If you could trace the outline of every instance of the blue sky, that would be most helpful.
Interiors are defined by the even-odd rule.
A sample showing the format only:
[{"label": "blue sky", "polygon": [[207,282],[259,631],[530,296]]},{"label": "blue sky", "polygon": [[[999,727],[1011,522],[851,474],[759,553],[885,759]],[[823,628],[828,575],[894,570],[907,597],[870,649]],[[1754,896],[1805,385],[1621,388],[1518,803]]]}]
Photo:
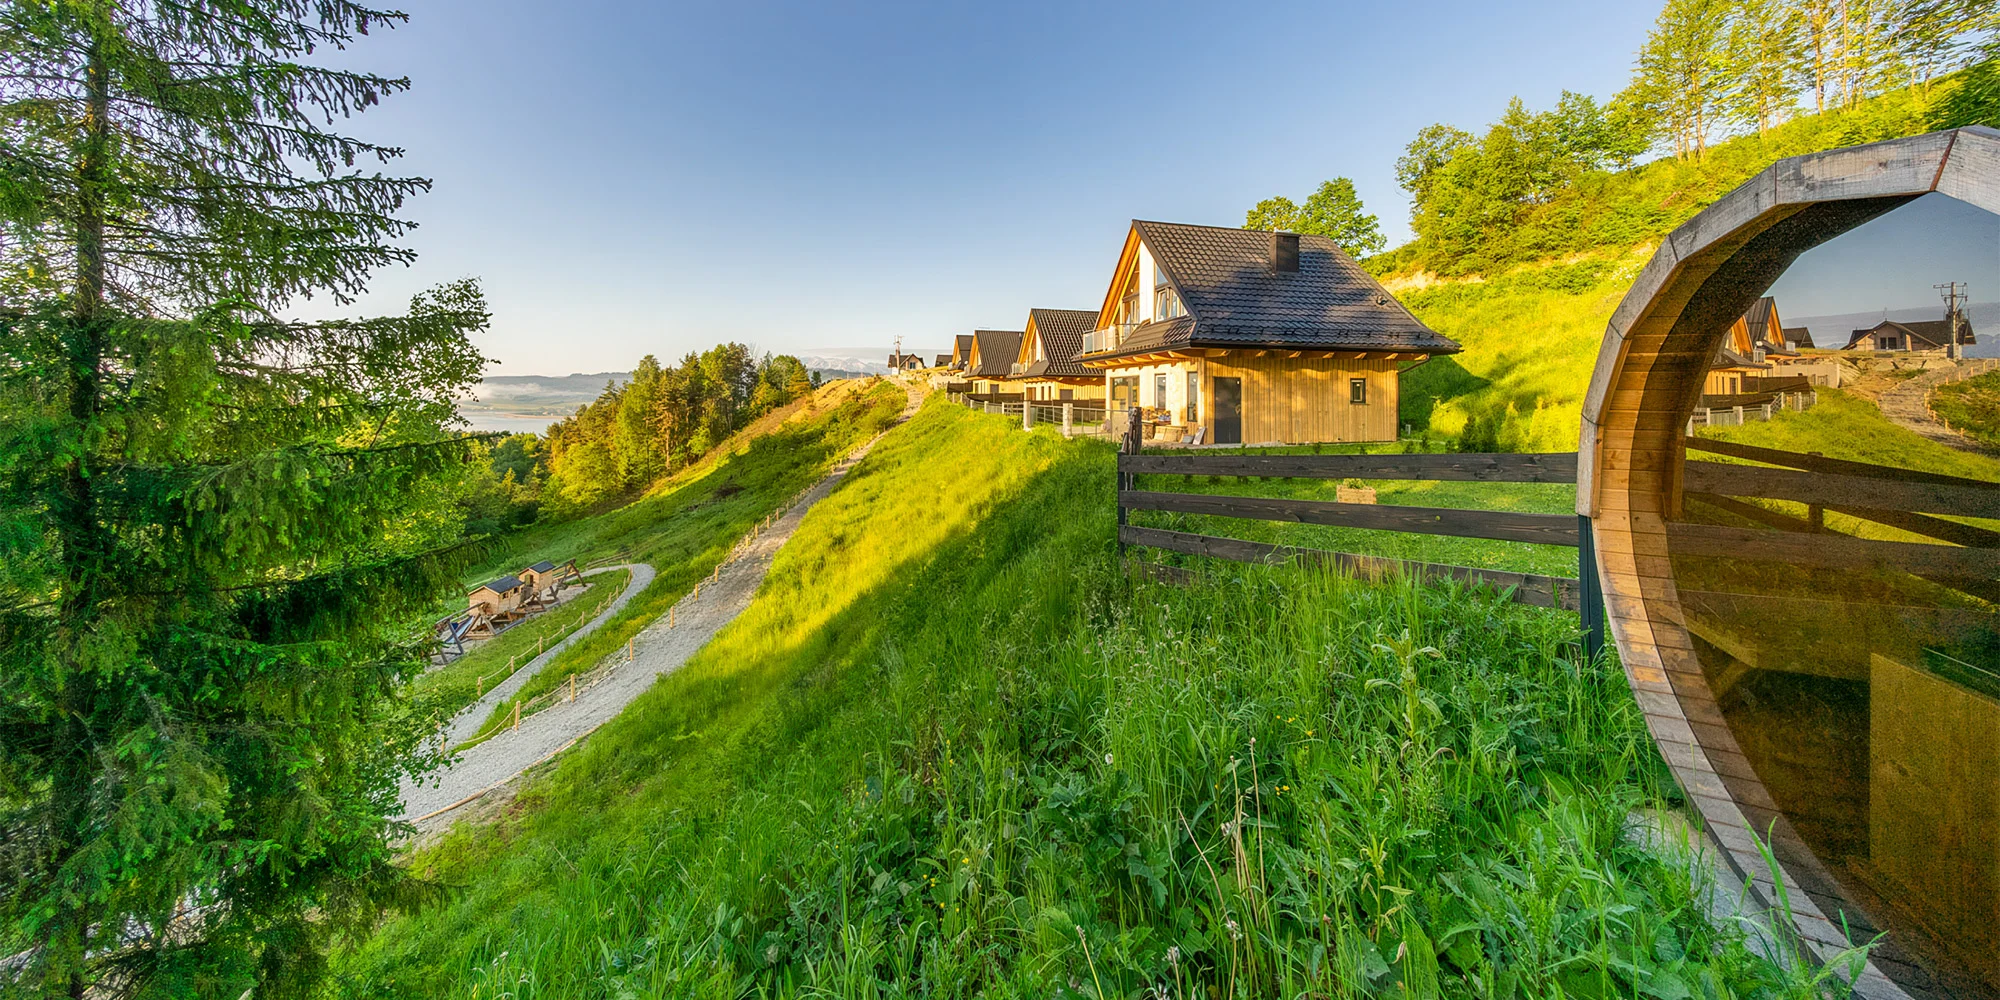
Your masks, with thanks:
[{"label": "blue sky", "polygon": [[413,77],[414,87],[345,127],[409,150],[399,169],[433,178],[436,190],[411,204],[419,264],[382,272],[362,310],[390,311],[423,286],[467,275],[483,278],[496,318],[482,345],[504,375],[623,369],[647,351],[668,358],[730,338],[777,351],[891,343],[938,349],[973,326],[1018,327],[1030,306],[1095,307],[1129,218],[1235,225],[1254,201],[1280,192],[1299,200],[1326,177],[1350,176],[1395,243],[1406,237],[1407,200],[1394,183],[1392,163],[1418,127],[1440,120],[1471,128],[1492,120],[1514,94],[1545,108],[1566,88],[1607,96],[1621,87],[1657,5],[1649,0],[1534,0],[1527,2],[1188,4],[1167,3],[651,3],[419,0],[407,25],[360,40],[345,64]]}]

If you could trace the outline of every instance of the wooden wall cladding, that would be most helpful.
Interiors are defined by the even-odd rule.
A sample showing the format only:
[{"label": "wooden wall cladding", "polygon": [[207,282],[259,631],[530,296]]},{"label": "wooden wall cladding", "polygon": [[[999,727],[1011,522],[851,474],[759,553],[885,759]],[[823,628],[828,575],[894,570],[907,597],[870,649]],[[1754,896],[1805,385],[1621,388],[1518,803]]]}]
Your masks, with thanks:
[{"label": "wooden wall cladding", "polygon": [[[1802,942],[1827,959],[1849,945],[1829,915],[1840,903],[1837,886],[1771,799],[1729,728],[1698,660],[1670,560],[1670,536],[1716,539],[1715,532],[1678,524],[1685,490],[1726,497],[1731,492],[1814,500],[1801,474],[1708,469],[1687,472],[1682,436],[1714,349],[1729,326],[1804,251],[1928,193],[1940,193],[2000,213],[2000,130],[1974,127],[1800,157],[1777,163],[1672,233],[1642,272],[1610,322],[1584,404],[1578,474],[1578,510],[1595,525],[1597,559],[1617,648],[1656,742],[1727,861],[1770,907],[1777,904],[1773,875],[1748,831],[1768,831]],[[1840,478],[1827,502],[1858,508],[1891,507],[1885,495],[1911,501],[1904,511],[1980,509],[1994,502],[1992,492],[1949,484],[1870,485]],[[1853,990],[1868,999],[1913,997],[1891,956],[1870,962]],[[1911,544],[1953,572],[1985,572],[1993,566],[1994,548],[1945,550]],[[1810,545],[1808,536],[1760,530],[1758,538],[1784,537],[1827,558],[1866,560],[1886,549]]]}]

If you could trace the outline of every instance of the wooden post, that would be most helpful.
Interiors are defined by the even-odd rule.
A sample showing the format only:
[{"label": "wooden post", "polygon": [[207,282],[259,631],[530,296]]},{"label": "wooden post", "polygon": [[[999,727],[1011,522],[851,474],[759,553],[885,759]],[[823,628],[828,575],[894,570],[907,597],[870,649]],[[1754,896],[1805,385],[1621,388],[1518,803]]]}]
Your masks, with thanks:
[{"label": "wooden post", "polygon": [[512,715],[512,723],[511,728],[517,731],[520,723],[520,714],[521,704],[519,700],[516,700],[513,706]]},{"label": "wooden post", "polygon": [[[1118,451],[1123,455],[1138,455],[1141,436],[1141,413],[1136,406],[1128,410],[1127,425]],[[1128,512],[1121,495],[1117,512],[1117,522],[1121,536],[1118,543],[1118,550],[1122,559],[1125,551],[1122,529],[1128,524]],[[1121,494],[1132,489],[1133,479],[1132,475],[1121,470],[1117,476],[1117,489]]]},{"label": "wooden post", "polygon": [[1584,651],[1592,661],[1601,656],[1604,650],[1605,615],[1600,581],[1594,555],[1593,523],[1589,515],[1578,515],[1579,589],[1580,612],[1584,633]]},{"label": "wooden post", "polygon": [[1031,431],[1033,426],[1032,411],[1032,404],[1024,398],[1023,403],[1023,416],[1022,427],[1024,431]]},{"label": "wooden post", "polygon": [[545,650],[544,647],[545,645],[546,635],[538,636],[538,656],[542,654]]},{"label": "wooden post", "polygon": [[1064,402],[1062,409],[1062,435],[1066,438],[1071,437],[1073,420],[1074,403]]},{"label": "wooden post", "polygon": [[627,656],[627,662],[631,662],[634,658],[634,646],[635,638],[628,637]]},{"label": "wooden post", "polygon": [[483,697],[483,674],[476,677],[476,698]]}]

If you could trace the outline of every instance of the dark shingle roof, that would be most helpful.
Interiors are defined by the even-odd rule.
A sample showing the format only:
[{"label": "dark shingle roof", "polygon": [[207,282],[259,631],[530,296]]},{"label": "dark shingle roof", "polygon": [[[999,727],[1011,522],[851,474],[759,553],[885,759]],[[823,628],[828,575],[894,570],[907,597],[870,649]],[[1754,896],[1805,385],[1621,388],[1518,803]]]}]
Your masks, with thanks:
[{"label": "dark shingle roof", "polygon": [[479,589],[489,589],[501,595],[523,586],[522,582],[515,576],[509,575],[497,579],[485,584],[480,588],[475,588],[475,591]]},{"label": "dark shingle roof", "polygon": [[984,378],[1008,378],[1011,373],[1011,367],[1018,354],[1022,331],[976,330],[973,335],[976,340],[980,363],[978,368],[967,373],[973,376]]},{"label": "dark shingle roof", "polygon": [[1782,329],[1782,340],[1801,348],[1811,348],[1815,346],[1809,327],[1793,327]]},{"label": "dark shingle roof", "polygon": [[1387,351],[1436,354],[1457,353],[1461,346],[1424,325],[1351,258],[1322,236],[1300,235],[1299,271],[1280,273],[1271,270],[1270,232],[1135,220],[1134,227],[1169,275],[1190,316],[1140,327],[1124,340],[1113,354],[1180,346],[1265,347],[1320,350]]},{"label": "dark shingle roof", "polygon": [[552,561],[545,560],[536,562],[527,569],[535,572],[547,572],[555,569],[555,565]]},{"label": "dark shingle roof", "polygon": [[952,355],[948,354],[937,354],[934,367],[943,368],[949,366],[952,361]]},{"label": "dark shingle roof", "polygon": [[1023,377],[1097,377],[1102,374],[1077,364],[1074,359],[1082,350],[1084,335],[1095,329],[1099,310],[1032,309],[1031,314],[1037,337],[1041,343],[1045,360],[1031,363],[1022,372]]},{"label": "dark shingle roof", "polygon": [[974,340],[973,335],[956,335],[953,361],[960,362],[968,360]]}]

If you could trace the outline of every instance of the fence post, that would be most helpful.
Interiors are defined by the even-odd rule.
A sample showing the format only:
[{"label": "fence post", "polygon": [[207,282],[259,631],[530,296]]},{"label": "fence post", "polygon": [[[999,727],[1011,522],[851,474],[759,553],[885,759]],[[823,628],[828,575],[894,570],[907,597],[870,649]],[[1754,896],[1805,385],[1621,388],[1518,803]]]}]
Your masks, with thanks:
[{"label": "fence post", "polygon": [[517,730],[520,723],[520,716],[521,702],[517,699],[514,703],[512,713],[512,721],[511,728]]},{"label": "fence post", "polygon": [[1072,429],[1074,404],[1066,401],[1062,408],[1062,434],[1064,438],[1070,437]]},{"label": "fence post", "polygon": [[1587,656],[1594,660],[1603,654],[1605,622],[1603,599],[1594,554],[1593,522],[1589,515],[1578,515],[1579,543],[1579,586],[1580,612],[1584,633],[1584,646]]},{"label": "fence post", "polygon": [[1033,426],[1032,407],[1032,403],[1023,398],[1023,416],[1022,427],[1024,431],[1031,431]]},{"label": "fence post", "polygon": [[1745,422],[1745,411],[1743,405],[1736,405],[1733,409],[1736,426],[1742,426]]},{"label": "fence post", "polygon": [[[1134,407],[1128,410],[1127,424],[1119,449],[1120,456],[1138,454],[1141,435],[1141,412]],[[1133,475],[1120,468],[1117,477],[1117,489],[1120,494],[1117,512],[1117,523],[1119,530],[1118,550],[1122,560],[1126,547],[1122,529],[1128,524],[1128,512],[1123,503],[1122,494],[1132,489]]]}]

